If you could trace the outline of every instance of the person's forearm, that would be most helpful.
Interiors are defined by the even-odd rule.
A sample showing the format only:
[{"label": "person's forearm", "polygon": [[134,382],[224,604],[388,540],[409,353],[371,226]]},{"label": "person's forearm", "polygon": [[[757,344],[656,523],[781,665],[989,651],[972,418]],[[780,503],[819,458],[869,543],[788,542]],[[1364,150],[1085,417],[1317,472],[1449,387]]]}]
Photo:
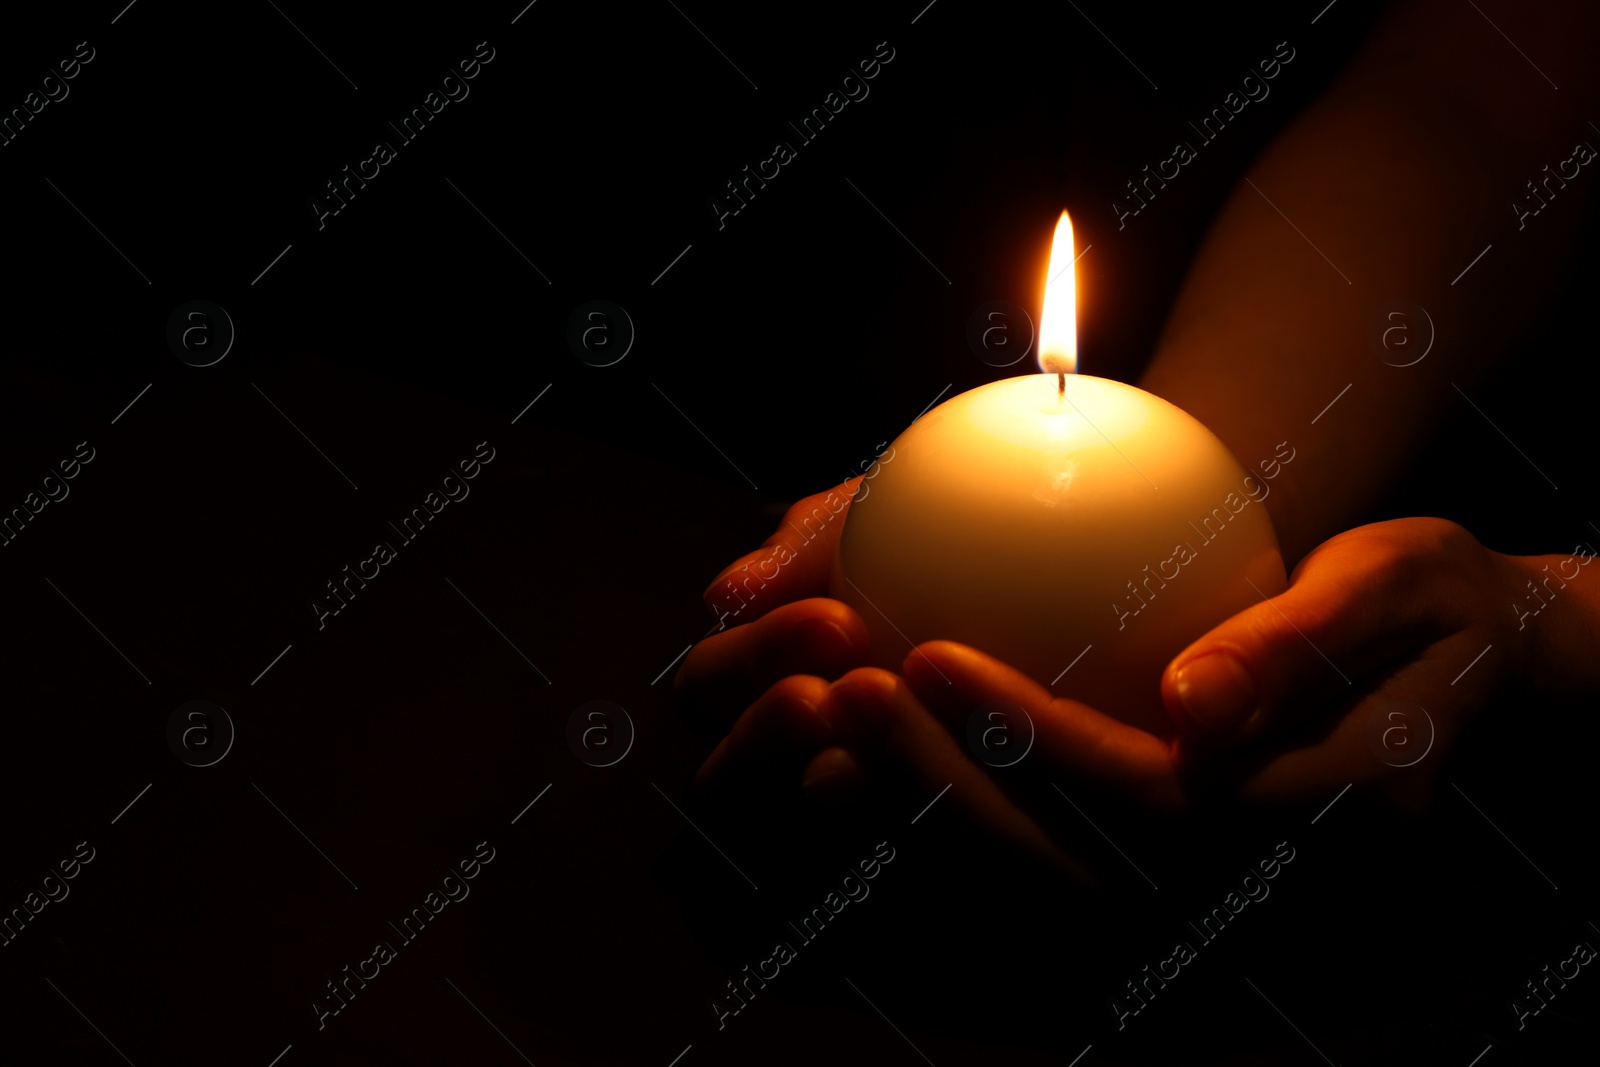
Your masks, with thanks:
[{"label": "person's forearm", "polygon": [[[1363,517],[1415,455],[1450,404],[1461,402],[1451,383],[1470,389],[1544,305],[1600,190],[1600,177],[1585,170],[1567,184],[1546,214],[1517,230],[1511,204],[1543,167],[1572,155],[1575,142],[1600,140],[1585,121],[1597,95],[1591,60],[1597,17],[1574,3],[1514,13],[1518,24],[1505,27],[1561,84],[1555,91],[1470,4],[1406,4],[1386,17],[1347,72],[1252,166],[1205,241],[1140,385],[1175,402],[1211,427],[1247,466],[1288,440],[1300,453],[1267,502],[1291,565],[1321,541]],[[1365,343],[1369,318],[1378,307],[1399,298],[1424,305],[1438,338],[1427,360],[1401,369],[1382,363]],[[1496,257],[1455,286],[1450,282],[1492,240]],[[1421,344],[1425,324],[1403,323]]]}]

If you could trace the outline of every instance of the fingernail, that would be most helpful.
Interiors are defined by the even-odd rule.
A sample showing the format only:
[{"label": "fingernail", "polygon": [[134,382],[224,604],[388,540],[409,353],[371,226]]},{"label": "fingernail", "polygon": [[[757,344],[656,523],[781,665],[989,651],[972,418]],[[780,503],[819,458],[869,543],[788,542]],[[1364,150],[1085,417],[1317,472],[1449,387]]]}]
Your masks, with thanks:
[{"label": "fingernail", "polygon": [[1174,678],[1176,692],[1190,718],[1201,728],[1218,733],[1229,733],[1241,727],[1257,707],[1258,697],[1254,682],[1242,664],[1231,653],[1216,651],[1190,661],[1177,671]]},{"label": "fingernail", "polygon": [[851,640],[842,628],[831,620],[819,618],[808,618],[796,624],[792,632],[793,646],[797,653],[796,660],[809,666],[825,668],[840,664],[846,660],[853,648]]},{"label": "fingernail", "polygon": [[821,771],[810,771],[799,785],[807,798],[821,804],[825,808],[842,808],[861,795],[861,773],[855,769],[839,769]]}]

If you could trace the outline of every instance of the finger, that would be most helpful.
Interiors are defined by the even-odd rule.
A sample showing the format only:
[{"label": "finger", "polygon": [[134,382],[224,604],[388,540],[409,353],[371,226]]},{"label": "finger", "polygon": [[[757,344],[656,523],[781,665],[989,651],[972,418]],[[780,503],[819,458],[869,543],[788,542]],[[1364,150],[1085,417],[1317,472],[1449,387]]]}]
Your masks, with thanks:
[{"label": "finger", "polygon": [[[956,806],[986,830],[1043,859],[1085,885],[1093,881],[1084,869],[1049,839],[1033,820],[1016,807],[987,774],[957,745],[948,732],[919,701],[903,679],[879,668],[862,668],[845,675],[831,687],[822,710],[842,744],[877,780],[898,779],[920,804],[942,803]],[[915,818],[919,819],[929,810],[925,807]]]},{"label": "finger", "polygon": [[1035,733],[1030,768],[1088,784],[1151,808],[1176,812],[1185,805],[1184,792],[1175,773],[1171,748],[1166,741],[1081,703],[1053,695],[1027,675],[969,646],[949,641],[931,641],[915,648],[902,667],[911,688],[957,737],[965,737],[970,717],[989,703],[998,701],[1021,708],[1032,722]]},{"label": "finger", "polygon": [[801,772],[819,751],[827,747],[834,732],[818,709],[828,694],[829,682],[819,677],[796,675],[782,679],[751,705],[695,774],[694,791],[707,799],[724,803],[792,791],[799,784]]},{"label": "finger", "polygon": [[757,619],[781,605],[801,598],[826,596],[833,558],[848,509],[863,476],[857,476],[825,492],[806,497],[792,505],[774,533],[760,548],[737,559],[714,578],[702,595],[707,608],[725,625],[736,625]]},{"label": "finger", "polygon": [[802,776],[802,789],[808,797],[827,808],[838,810],[846,809],[862,795],[866,785],[866,771],[854,754],[838,744],[820,751],[807,765]]},{"label": "finger", "polygon": [[1190,738],[1216,744],[1239,744],[1276,732],[1317,710],[1375,670],[1415,652],[1451,630],[1453,585],[1439,581],[1428,560],[1431,549],[1414,541],[1416,526],[1410,540],[1382,530],[1383,524],[1349,532],[1322,545],[1299,565],[1289,590],[1238,613],[1193,643],[1170,663],[1161,680],[1162,698],[1177,728]]},{"label": "finger", "polygon": [[702,736],[721,736],[743,709],[782,677],[799,674],[816,675],[831,680],[867,660],[870,641],[865,623],[853,609],[838,601],[818,597],[784,605],[747,626],[733,628],[704,639],[689,652],[673,683],[682,701],[684,718]]}]

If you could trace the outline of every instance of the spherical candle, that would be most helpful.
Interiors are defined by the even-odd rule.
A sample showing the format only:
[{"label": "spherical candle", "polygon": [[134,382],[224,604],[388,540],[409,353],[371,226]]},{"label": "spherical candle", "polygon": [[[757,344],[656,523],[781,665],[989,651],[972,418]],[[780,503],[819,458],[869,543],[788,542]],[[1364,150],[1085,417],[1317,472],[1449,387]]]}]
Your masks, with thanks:
[{"label": "spherical candle", "polygon": [[[1159,695],[1159,676],[1173,656],[1222,620],[1288,587],[1284,564],[1264,500],[1271,487],[1250,475],[1212,432],[1177,406],[1128,384],[1073,373],[1075,341],[1063,338],[1062,306],[1073,309],[1052,283],[1041,328],[1041,363],[1053,372],[995,381],[946,400],[904,430],[848,513],[834,566],[831,594],[851,605],[867,623],[877,664],[897,670],[914,645],[934,638],[965,642],[1021,670],[1045,686],[1164,736],[1172,732]],[[1071,252],[1071,231],[1064,215],[1052,259]]]},{"label": "spherical candle", "polygon": [[1263,504],[1268,484],[1250,477],[1222,443],[1195,418],[1152,394],[1115,381],[1070,373],[1059,390],[1057,374],[1032,374],[991,383],[958,395],[926,414],[897,438],[865,494],[846,514],[831,592],[863,616],[878,664],[897,670],[914,643],[939,638],[967,643],[1018,668],[1053,689],[1157,733],[1171,733],[1157,689],[1161,672],[1174,655],[1220,621],[1288,586],[1277,538]]}]

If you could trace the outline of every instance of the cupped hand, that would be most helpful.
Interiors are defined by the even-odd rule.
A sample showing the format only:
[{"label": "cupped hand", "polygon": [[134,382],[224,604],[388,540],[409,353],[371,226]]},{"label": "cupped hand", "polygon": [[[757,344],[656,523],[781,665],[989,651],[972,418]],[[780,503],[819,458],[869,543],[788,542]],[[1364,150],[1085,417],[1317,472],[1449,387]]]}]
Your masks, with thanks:
[{"label": "cupped hand", "polygon": [[[762,547],[734,561],[715,578],[703,596],[719,625],[690,651],[674,682],[684,716],[691,726],[717,744],[694,778],[695,794],[728,807],[749,807],[802,790],[832,808],[857,800],[867,788],[931,800],[948,784],[954,801],[984,829],[1021,846],[1085,882],[1088,875],[1019,804],[974,761],[944,722],[930,714],[911,686],[919,671],[940,673],[927,654],[956,656],[962,662],[947,664],[976,704],[990,691],[1016,694],[1034,706],[1052,697],[1016,671],[963,646],[938,641],[912,653],[902,675],[864,666],[870,654],[866,625],[851,607],[825,596],[844,517],[862,478],[797,502]],[[1176,804],[1176,792],[1155,779],[1168,762],[1164,743],[1081,705],[1061,700],[1061,719],[1084,717],[1078,728],[1086,737],[1113,728],[1128,750],[1117,767],[1095,766],[1093,771],[1107,782],[1125,787],[1129,763],[1143,761],[1142,778]],[[1069,739],[1060,732],[1048,735],[1046,746],[1068,750]]]},{"label": "cupped hand", "polygon": [[1510,686],[1529,678],[1533,635],[1514,609],[1539,569],[1533,560],[1491,552],[1459,525],[1437,518],[1407,518],[1358,527],[1327,540],[1297,565],[1288,590],[1223,622],[1178,655],[1162,677],[1162,698],[1180,735],[1183,763],[1196,768],[1247,767],[1252,753],[1266,753],[1241,784],[1246,799],[1280,803],[1350,783],[1378,786],[1387,799],[1406,808],[1426,804],[1446,754],[1467,724]]},{"label": "cupped hand", "polygon": [[702,597],[717,622],[712,631],[690,650],[673,683],[686,722],[706,739],[714,741],[726,735],[735,721],[781,680],[795,676],[814,676],[831,680],[866,661],[869,646],[866,626],[851,607],[826,597],[830,571],[846,513],[863,479],[856,477],[831,490],[802,499],[792,506],[764,546],[735,560],[711,582]]}]

